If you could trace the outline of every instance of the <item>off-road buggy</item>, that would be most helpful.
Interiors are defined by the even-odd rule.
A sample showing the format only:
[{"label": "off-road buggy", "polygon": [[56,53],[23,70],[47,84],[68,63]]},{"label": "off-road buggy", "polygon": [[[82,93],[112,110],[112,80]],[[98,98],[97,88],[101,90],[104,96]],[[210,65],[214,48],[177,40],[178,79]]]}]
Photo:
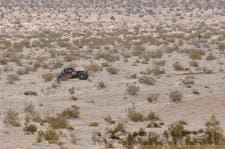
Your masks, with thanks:
[{"label": "off-road buggy", "polygon": [[66,80],[69,79],[79,78],[81,80],[87,80],[88,78],[88,74],[87,70],[86,70],[83,68],[78,68],[74,69],[74,68],[69,67],[64,69],[63,70],[57,77],[57,80],[60,81]]}]

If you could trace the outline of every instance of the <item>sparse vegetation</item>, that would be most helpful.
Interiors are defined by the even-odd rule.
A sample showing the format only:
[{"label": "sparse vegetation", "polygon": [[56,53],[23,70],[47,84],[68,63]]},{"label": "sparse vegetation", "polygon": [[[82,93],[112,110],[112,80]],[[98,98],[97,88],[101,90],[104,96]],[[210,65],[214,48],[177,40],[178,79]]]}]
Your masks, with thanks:
[{"label": "sparse vegetation", "polygon": [[181,92],[177,90],[170,92],[169,96],[172,101],[175,102],[180,102],[182,100],[182,96],[183,97]]},{"label": "sparse vegetation", "polygon": [[157,100],[159,96],[159,94],[151,94],[147,96],[149,97],[145,98],[151,103],[152,102],[157,101]]},{"label": "sparse vegetation", "polygon": [[54,76],[52,73],[45,73],[47,74],[43,74],[42,77],[43,78],[45,82],[49,82],[53,80]]},{"label": "sparse vegetation", "polygon": [[136,111],[135,105],[132,105],[132,107],[128,108],[128,116],[130,120],[136,122],[145,120],[144,119],[144,117],[142,113]]},{"label": "sparse vegetation", "polygon": [[157,82],[156,81],[153,77],[143,76],[139,78],[139,82],[147,85],[153,85]]},{"label": "sparse vegetation", "polygon": [[22,125],[20,124],[18,116],[19,116],[19,113],[14,111],[10,109],[10,110],[7,111],[4,117],[3,122],[5,125],[9,126],[18,127]]},{"label": "sparse vegetation", "polygon": [[135,84],[127,84],[126,88],[126,92],[130,95],[137,95],[137,93],[138,93],[140,89],[139,86],[138,86]]}]

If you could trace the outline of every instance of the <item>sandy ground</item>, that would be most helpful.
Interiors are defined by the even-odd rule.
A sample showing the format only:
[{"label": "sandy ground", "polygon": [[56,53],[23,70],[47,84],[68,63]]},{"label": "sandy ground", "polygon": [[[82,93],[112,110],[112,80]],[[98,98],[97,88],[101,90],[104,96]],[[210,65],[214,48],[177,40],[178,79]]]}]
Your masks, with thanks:
[{"label": "sandy ground", "polygon": [[[104,144],[93,145],[93,132],[99,132],[103,134],[114,126],[107,123],[104,119],[109,114],[114,121],[124,123],[127,131],[132,132],[144,127],[147,131],[155,131],[162,132],[173,122],[181,120],[187,122],[187,128],[191,130],[197,130],[205,127],[205,122],[214,114],[219,121],[221,128],[225,129],[225,79],[224,70],[225,56],[223,47],[219,48],[219,43],[224,44],[225,33],[223,21],[225,17],[208,11],[198,16],[198,12],[193,11],[195,16],[190,17],[191,12],[187,13],[183,19],[172,13],[168,15],[166,11],[156,15],[146,15],[142,17],[135,15],[126,15],[124,11],[118,14],[110,11],[100,15],[92,10],[84,10],[79,12],[85,14],[80,17],[70,9],[56,15],[58,11],[45,9],[35,10],[30,8],[14,11],[0,7],[4,15],[0,22],[1,48],[0,57],[0,143],[1,149],[51,149],[60,148],[60,145],[50,144],[46,141],[36,143],[37,133],[29,135],[23,131],[26,113],[24,109],[26,103],[33,103],[35,111],[43,117],[56,115],[72,105],[80,106],[80,117],[68,120],[74,131],[77,140],[76,144],[71,143],[68,130],[62,128],[60,138],[67,148],[86,149],[104,148]],[[56,76],[65,68],[72,65],[82,66],[86,68],[93,63],[97,64],[104,70],[96,72],[89,70],[89,80],[73,79],[57,83]],[[135,105],[137,111],[145,115],[151,110],[158,114],[160,118],[165,124],[162,128],[146,128],[147,122],[132,122],[127,115],[128,108]],[[13,43],[25,40],[31,43],[48,39],[47,32],[55,32],[59,38],[54,38],[50,47],[25,47],[21,49],[11,46],[4,48],[4,42],[9,41]],[[165,65],[159,67],[166,72],[158,76],[149,75],[157,81],[154,85],[143,84],[139,80],[146,69],[155,67],[157,61],[164,61]],[[142,57],[133,55],[132,50],[137,44],[143,44],[144,52],[162,51],[162,57],[156,58],[150,58],[146,64]],[[4,122],[5,116],[9,108],[19,113],[18,117],[21,127],[6,126]],[[202,58],[197,60],[198,67],[189,66],[192,59],[188,56],[187,49],[200,49],[204,51]],[[96,45],[96,40],[91,44],[84,40],[82,44],[78,41],[82,39],[97,38],[103,39],[109,36],[118,41],[111,45]],[[30,66],[34,67],[35,61],[39,64],[45,63],[48,67],[41,66],[35,71],[18,76],[18,69]],[[120,56],[119,60],[111,62],[103,58],[96,59],[98,51],[108,52],[112,55]],[[126,85],[135,83],[141,90],[134,96],[126,93]],[[182,102],[172,102],[169,96],[171,92],[177,90],[182,93]],[[13,62],[16,58],[4,64],[1,59],[8,58],[14,53],[21,58],[21,64]],[[102,66],[105,61],[111,66],[118,69],[117,74],[113,75],[109,74],[106,67]],[[159,93],[159,99],[151,103],[146,100],[148,94]],[[8,82],[7,77],[12,74],[16,74],[20,79],[12,84]],[[59,68],[50,68],[54,60],[61,60],[64,64]],[[184,78],[192,76],[194,83],[187,87],[183,82]],[[53,73],[53,80],[46,82],[41,76],[47,73]],[[187,70],[177,71],[172,67],[177,61]],[[31,122],[37,125],[38,130],[45,130],[49,127],[47,123],[43,125],[36,122]],[[64,47],[57,45],[58,40],[65,41],[72,45]],[[27,91],[35,91],[38,96],[28,96],[23,94]],[[77,55],[69,62],[65,60],[64,55]],[[97,84],[102,80],[106,88],[99,89]],[[144,36],[154,37],[155,43],[149,39],[144,43]],[[210,52],[216,58],[212,60],[206,60]],[[173,52],[167,52],[168,48],[176,46]],[[89,125],[94,122],[98,122],[97,128]],[[68,90],[74,88],[75,94],[70,94]],[[76,96],[78,100],[72,101],[70,96]],[[137,78],[131,78],[131,74],[137,74]],[[123,148],[115,142],[115,148]],[[115,16],[116,20],[110,20],[110,16]],[[197,38],[199,34],[203,36],[201,40]],[[208,74],[204,69],[213,71]],[[134,27],[138,27],[140,31],[135,31]],[[194,95],[193,90],[199,93]],[[40,57],[44,60],[37,61]],[[147,56],[146,52],[142,56]]]}]

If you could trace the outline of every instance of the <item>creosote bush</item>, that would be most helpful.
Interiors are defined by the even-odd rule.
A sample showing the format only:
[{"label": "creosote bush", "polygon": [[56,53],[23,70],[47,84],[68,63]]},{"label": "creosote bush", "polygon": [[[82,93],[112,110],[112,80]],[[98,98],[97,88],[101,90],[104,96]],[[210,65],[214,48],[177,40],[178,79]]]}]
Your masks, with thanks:
[{"label": "creosote bush", "polygon": [[169,96],[172,101],[175,102],[180,102],[182,100],[182,96],[183,97],[181,92],[177,90],[170,92]]},{"label": "creosote bush", "polygon": [[143,76],[139,78],[139,82],[147,85],[154,85],[156,82],[156,80],[152,77],[147,76]]},{"label": "creosote bush", "polygon": [[47,74],[43,74],[42,77],[43,78],[45,82],[49,82],[53,80],[54,76],[52,73],[45,73]]},{"label": "creosote bush", "polygon": [[104,82],[105,81],[100,81],[97,83],[97,87],[98,89],[102,89],[106,88],[106,86]]},{"label": "creosote bush", "polygon": [[29,96],[37,96],[38,95],[37,92],[33,91],[26,91],[25,90],[24,95]]},{"label": "creosote bush", "polygon": [[179,71],[183,71],[184,69],[184,68],[179,62],[175,62],[173,65],[174,70]]},{"label": "creosote bush", "polygon": [[64,110],[61,114],[63,117],[70,118],[79,118],[80,114],[79,109],[79,107],[75,105],[72,105],[71,107]]},{"label": "creosote bush", "polygon": [[126,92],[130,95],[137,95],[137,93],[138,93],[140,89],[139,86],[138,86],[134,83],[132,84],[127,84],[126,88]]},{"label": "creosote bush", "polygon": [[18,116],[19,114],[19,113],[14,111],[10,109],[10,110],[7,111],[4,117],[3,122],[4,124],[8,126],[19,127],[21,126],[19,120]]},{"label": "creosote bush", "polygon": [[61,115],[58,115],[54,117],[47,117],[47,122],[48,122],[50,127],[54,129],[67,128],[68,128],[69,125],[67,120],[66,117],[65,117]]},{"label": "creosote bush", "polygon": [[12,75],[8,75],[7,77],[8,83],[9,83],[13,84],[16,80],[17,81],[21,79],[16,75],[13,75],[12,73]]},{"label": "creosote bush", "polygon": [[23,130],[27,133],[30,134],[34,134],[37,130],[37,126],[33,124],[27,124],[24,128]]},{"label": "creosote bush", "polygon": [[103,119],[110,124],[115,124],[115,122],[111,117],[110,115],[106,115],[108,116]]},{"label": "creosote bush", "polygon": [[149,94],[147,98],[146,99],[150,102],[152,102],[157,101],[157,100],[160,95],[158,94]]},{"label": "creosote bush", "polygon": [[117,74],[119,70],[117,68],[113,67],[109,67],[105,69],[107,70],[107,72],[112,75],[113,75]]},{"label": "creosote bush", "polygon": [[142,113],[136,111],[135,105],[131,105],[133,106],[128,108],[128,112],[127,115],[130,120],[134,122],[143,121],[144,119],[144,117]]}]

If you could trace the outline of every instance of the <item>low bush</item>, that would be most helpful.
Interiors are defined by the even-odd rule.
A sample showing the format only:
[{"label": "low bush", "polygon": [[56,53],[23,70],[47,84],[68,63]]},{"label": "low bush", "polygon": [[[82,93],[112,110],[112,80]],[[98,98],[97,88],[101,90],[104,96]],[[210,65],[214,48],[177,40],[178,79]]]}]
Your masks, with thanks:
[{"label": "low bush", "polygon": [[182,96],[183,97],[181,92],[177,90],[170,92],[169,96],[172,101],[174,102],[178,102],[182,100]]}]

